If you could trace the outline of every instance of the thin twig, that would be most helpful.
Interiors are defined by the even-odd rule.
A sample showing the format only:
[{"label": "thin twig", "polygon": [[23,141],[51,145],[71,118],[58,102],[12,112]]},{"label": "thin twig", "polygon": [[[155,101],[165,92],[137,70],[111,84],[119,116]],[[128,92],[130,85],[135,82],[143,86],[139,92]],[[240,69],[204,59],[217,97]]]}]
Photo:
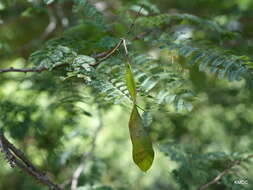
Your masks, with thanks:
[{"label": "thin twig", "polygon": [[[113,48],[108,51],[99,53],[99,54],[94,55],[90,56],[97,59],[100,58],[98,61],[93,64],[90,65],[94,67],[95,67],[99,65],[101,63],[107,59],[112,55],[119,49],[123,42],[123,39],[121,39],[118,44],[116,44]],[[20,69],[11,67],[9,68],[0,69],[0,74],[10,72],[20,72],[24,73],[31,72],[38,72],[38,73],[49,70],[49,69],[45,67],[35,68],[24,68]],[[70,65],[66,63],[62,64],[61,64],[54,67],[53,69],[60,67]],[[140,38],[141,37],[137,36],[132,39],[134,40],[139,40]],[[143,34],[139,34],[142,36],[148,33],[141,33]]]},{"label": "thin twig", "polygon": [[143,10],[143,5],[142,5],[139,10],[135,18],[134,19],[134,20],[130,26],[128,32],[125,34],[127,35],[131,33],[135,25],[136,21],[140,15],[142,8]]},{"label": "thin twig", "polygon": [[[43,71],[49,70],[49,69],[45,67],[33,68],[24,68],[20,69],[11,67],[10,68],[0,69],[0,75],[1,73],[14,72],[19,72],[24,73],[33,72],[37,72],[39,73]],[[66,63],[62,63],[64,64],[60,64],[54,67],[53,69],[69,65]]]},{"label": "thin twig", "polygon": [[121,45],[122,45],[123,41],[122,39],[121,39],[118,44],[114,45],[116,46],[114,47],[106,53],[105,52],[105,56],[95,63],[91,65],[94,66],[95,66],[95,67],[101,63],[102,62],[109,58],[112,54],[114,54],[116,50],[118,50]]},{"label": "thin twig", "polygon": [[[107,59],[118,50],[123,43],[124,42],[124,38],[120,38],[122,39],[110,50],[104,53],[100,54],[96,55],[98,56],[99,55],[102,56],[100,55],[104,56],[98,61],[94,64],[92,65],[95,66],[96,66]],[[143,6],[141,6],[135,18],[134,19],[134,20],[130,26],[127,32],[126,31],[126,36],[131,33],[135,25],[136,21],[140,14],[142,9],[143,9]],[[133,39],[139,39],[135,37],[134,37]]]},{"label": "thin twig", "polygon": [[27,68],[19,69],[11,67],[10,68],[0,69],[0,75],[1,73],[12,72],[21,72],[25,73],[30,72],[41,72],[47,69],[43,67],[41,68]]},{"label": "thin twig", "polygon": [[[49,69],[45,67],[35,68],[24,68],[20,69],[11,67],[9,68],[0,69],[0,74],[10,72],[19,72],[23,73],[32,72],[40,72],[49,70]],[[99,65],[99,64],[107,59],[113,54],[114,54],[116,50],[120,47],[123,41],[121,40],[115,47],[110,50],[106,52],[103,52],[97,55],[92,56],[92,57],[97,58],[103,57],[102,58],[93,64],[92,64],[89,66],[95,67]],[[70,65],[66,63],[62,64],[61,64],[54,67],[53,69],[60,67]]]},{"label": "thin twig", "polygon": [[[101,63],[111,57],[121,46],[123,44],[124,38],[120,38],[122,39],[111,49],[107,51],[100,53],[96,55],[90,56],[96,59],[100,58],[98,61],[93,64],[91,64],[91,66],[96,67]],[[0,75],[1,73],[12,72],[21,72],[25,73],[30,72],[40,72],[48,70],[49,69],[44,67],[38,68],[27,68],[19,69],[11,67],[11,68],[0,69]],[[143,6],[142,6],[139,11],[133,22],[130,27],[126,35],[130,33],[132,31],[137,19],[140,14],[141,10],[142,10]],[[144,35],[149,34],[146,32],[136,36],[131,40],[136,40],[140,39],[140,35],[141,37]],[[52,12],[50,17],[51,17],[52,21],[50,22],[54,23],[55,22],[56,24],[56,19]],[[61,66],[65,66],[69,64],[62,64],[55,67],[54,68],[54,69]],[[46,29],[44,33],[48,34],[49,29]],[[51,28],[53,27],[49,27],[50,23],[47,28]],[[45,34],[41,35],[44,36]],[[40,38],[45,38],[43,37],[42,37]],[[51,10],[50,8],[49,10]],[[53,25],[52,23],[51,25]]]},{"label": "thin twig", "polygon": [[83,154],[80,165],[77,167],[73,174],[71,182],[71,190],[76,190],[78,185],[78,181],[81,174],[85,169],[85,162],[92,157],[93,154],[95,150],[96,146],[97,139],[98,135],[101,130],[103,126],[103,122],[101,112],[102,111],[98,110],[98,118],[99,122],[98,126],[95,131],[93,135],[92,142],[91,141],[91,146],[90,150],[86,153]]},{"label": "thin twig", "polygon": [[48,186],[50,189],[55,190],[63,190],[61,187],[54,183],[50,180],[48,178],[45,174],[41,172],[33,166],[33,165],[24,155],[24,154],[11,143],[8,141],[4,135],[3,131],[0,130],[0,147],[1,151],[5,156],[6,159],[11,166],[12,167],[16,166],[36,179],[41,183]]},{"label": "thin twig", "polygon": [[253,159],[253,154],[251,155],[250,155],[245,158],[240,160],[236,160],[232,163],[230,167],[227,168],[212,180],[206,184],[204,185],[203,185],[196,190],[204,190],[211,186],[212,185],[218,183],[221,178],[231,171],[232,168],[236,166],[241,164],[243,162],[250,160],[252,157]]}]

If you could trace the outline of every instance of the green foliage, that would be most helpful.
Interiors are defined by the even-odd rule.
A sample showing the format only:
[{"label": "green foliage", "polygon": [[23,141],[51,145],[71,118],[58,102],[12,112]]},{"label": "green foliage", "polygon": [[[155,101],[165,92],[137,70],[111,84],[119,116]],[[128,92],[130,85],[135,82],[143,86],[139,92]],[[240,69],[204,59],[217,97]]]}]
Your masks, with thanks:
[{"label": "green foliage", "polygon": [[51,70],[55,67],[56,67],[60,65],[67,64],[71,63],[76,56],[76,53],[69,48],[65,46],[64,46],[59,45],[55,47],[53,46],[49,46],[41,50],[37,51],[30,56],[30,61],[34,63],[35,64],[37,68],[47,68],[47,69]]},{"label": "green foliage", "polygon": [[148,54],[138,55],[132,58],[134,64],[133,67],[133,71],[140,91],[143,95],[148,97],[152,97],[154,103],[158,105],[167,104],[172,104],[175,110],[179,112],[185,110],[191,111],[192,107],[191,101],[194,97],[194,94],[190,88],[189,89],[190,84],[185,80],[183,75],[179,68],[175,68],[171,62],[167,63],[164,63],[158,60],[152,58]]},{"label": "green foliage", "polygon": [[143,124],[142,118],[141,117],[137,109],[137,97],[137,93],[134,78],[131,67],[129,58],[127,57],[128,61],[125,65],[126,71],[126,83],[128,88],[129,94],[130,94],[133,101],[133,107],[129,122],[129,130],[133,148],[132,152],[134,161],[142,171],[146,172],[151,166],[153,162],[154,158],[154,151],[152,146],[152,142],[147,130]]},{"label": "green foliage", "polygon": [[[172,174],[176,180],[180,189],[185,190],[192,189],[195,185],[196,189],[200,184],[205,184],[210,181],[218,175],[224,170],[232,163],[233,157],[232,155],[228,155],[223,152],[213,152],[202,154],[198,154],[199,150],[196,150],[196,146],[189,145],[185,145],[184,147],[180,146],[175,143],[169,143],[162,146],[161,149],[170,159],[178,164],[178,167],[172,171]],[[231,177],[235,179],[240,178],[238,176],[227,175],[221,184],[225,183],[225,181]],[[232,189],[236,189],[237,184],[231,184],[230,182],[229,187]],[[239,157],[234,157],[237,159]],[[228,184],[223,184],[226,185]]]},{"label": "green foliage", "polygon": [[[48,177],[57,184],[66,184],[65,189],[71,189],[71,181],[73,174],[83,161],[85,166],[78,180],[78,190],[168,190],[194,190],[211,181],[229,167],[233,161],[242,159],[252,153],[253,144],[252,140],[253,130],[252,88],[243,88],[245,84],[252,87],[252,53],[253,49],[252,28],[252,2],[243,0],[197,0],[193,1],[179,0],[157,0],[117,0],[98,1],[86,0],[43,0],[33,1],[19,0],[13,1],[5,0],[0,2],[0,129],[4,130],[6,136],[15,146],[19,147],[35,166],[46,172]],[[209,186],[210,190],[230,189],[235,190],[251,190],[253,182],[252,162],[243,160],[239,165],[234,167],[215,184]],[[16,169],[9,168],[1,155],[0,174],[0,189],[36,189],[47,190],[46,186],[40,185]],[[20,68],[43,69],[43,72],[2,72],[2,68]],[[123,44],[117,46],[122,38],[126,39],[129,52],[128,59]],[[238,185],[235,180],[246,180],[248,184]]]},{"label": "green foliage", "polygon": [[19,104],[18,103],[7,100],[0,103],[1,111],[1,119],[0,128],[7,128],[5,129],[11,131],[11,136],[18,139],[23,139],[25,135],[31,127],[33,124],[32,118],[32,114],[37,111],[37,107],[36,105],[30,106]]},{"label": "green foliage", "polygon": [[135,105],[136,101],[136,98],[137,94],[136,85],[134,79],[134,78],[131,67],[130,63],[129,62],[124,65],[126,65],[125,67],[126,71],[125,78],[128,90],[131,97]]},{"label": "green foliage", "polygon": [[133,107],[129,122],[129,129],[133,148],[132,149],[133,159],[136,164],[142,171],[146,172],[152,165],[154,158],[154,151],[152,146],[152,142],[149,135],[147,130],[142,123],[142,120],[138,112],[137,107],[135,104]]},{"label": "green foliage", "polygon": [[[92,80],[87,84],[92,87],[95,91],[94,95],[99,98],[103,98],[106,102],[104,103],[111,104],[128,104],[132,102],[128,91],[126,86],[124,77],[123,73],[124,71],[121,66],[123,65],[123,63],[121,59],[114,58],[110,58],[104,65],[99,66],[92,74]],[[108,62],[111,66],[112,67],[105,66]]]},{"label": "green foliage", "polygon": [[100,25],[103,27],[105,23],[104,22],[104,18],[102,14],[97,10],[95,6],[89,3],[88,0],[74,0],[74,5],[73,10],[75,13],[79,15],[85,19],[91,20],[93,24]]},{"label": "green foliage", "polygon": [[176,50],[180,56],[182,56],[187,59],[186,63],[187,62],[189,66],[195,66],[197,65],[200,71],[207,71],[218,76],[219,80],[227,77],[229,81],[237,81],[243,78],[247,78],[251,75],[252,63],[249,57],[245,56],[239,56],[229,53],[228,51],[216,48],[207,48],[203,47],[201,48],[197,48],[187,44],[168,43],[169,51]]},{"label": "green foliage", "polygon": [[154,16],[142,17],[137,20],[137,21],[141,26],[146,27],[152,28],[153,27],[158,27],[164,25],[168,25],[172,23],[170,22],[176,21],[182,24],[186,24],[187,23],[195,25],[204,29],[213,30],[218,33],[223,34],[232,35],[232,33],[226,30],[226,29],[219,25],[215,22],[207,19],[203,19],[194,15],[188,14],[175,14],[161,13],[163,14],[158,14]]}]

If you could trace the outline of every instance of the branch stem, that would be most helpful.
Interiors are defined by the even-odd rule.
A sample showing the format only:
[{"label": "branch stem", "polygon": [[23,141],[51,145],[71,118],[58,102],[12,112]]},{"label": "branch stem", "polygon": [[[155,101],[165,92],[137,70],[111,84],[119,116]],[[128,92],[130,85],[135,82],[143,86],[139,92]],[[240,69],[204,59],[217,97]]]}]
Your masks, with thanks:
[{"label": "branch stem", "polygon": [[245,158],[240,160],[236,160],[227,168],[217,176],[209,182],[203,185],[196,190],[204,190],[210,187],[211,185],[216,184],[218,183],[220,179],[230,172],[233,167],[234,169],[234,167],[239,165],[243,162],[250,160],[252,157],[253,159],[253,154],[250,155]]},{"label": "branch stem", "polygon": [[15,167],[16,166],[31,176],[36,179],[42,184],[47,185],[50,189],[55,190],[63,190],[60,186],[52,182],[45,174],[41,172],[37,169],[35,167],[25,156],[20,150],[16,148],[13,144],[8,141],[4,135],[3,131],[0,130],[0,148],[1,152],[5,155],[6,160],[7,160],[11,167]]}]

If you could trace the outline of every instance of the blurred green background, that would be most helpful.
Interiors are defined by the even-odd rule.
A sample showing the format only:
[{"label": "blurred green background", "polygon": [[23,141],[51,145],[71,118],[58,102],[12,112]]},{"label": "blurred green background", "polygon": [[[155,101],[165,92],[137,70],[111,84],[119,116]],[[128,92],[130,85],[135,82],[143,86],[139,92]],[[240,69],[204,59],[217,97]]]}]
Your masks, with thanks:
[{"label": "blurred green background", "polygon": [[[64,82],[59,76],[63,71],[57,71],[37,73],[12,73],[0,74],[0,127],[4,129],[9,140],[22,150],[28,158],[54,181],[70,190],[70,180],[74,172],[80,163],[83,154],[90,153],[85,162],[85,168],[79,179],[79,190],[160,190],[195,189],[211,180],[226,168],[233,159],[242,158],[253,150],[253,110],[251,89],[246,89],[244,80],[230,83],[226,80],[219,80],[214,76],[199,71],[195,68],[191,68],[189,74],[190,86],[196,94],[191,112],[178,113],[174,111],[164,111],[166,107],[152,111],[151,135],[154,142],[155,158],[152,168],[146,173],[141,172],[132,161],[128,124],[130,108],[117,105],[104,105],[91,89],[82,84],[75,81]],[[235,52],[239,55],[251,56],[253,48],[253,0],[155,0],[151,1],[117,0],[97,1],[90,1],[99,7],[105,18],[106,22],[113,26],[113,30],[108,32],[121,36],[129,25],[133,15],[130,10],[140,2],[149,4],[162,12],[187,13],[217,22],[225,28],[238,34],[235,38],[227,40],[211,32],[204,34],[204,38],[221,47]],[[28,60],[29,54],[42,47],[46,40],[60,36],[68,29],[78,24],[80,18],[72,14],[72,1],[56,1],[54,11],[59,10],[57,18],[59,24],[54,31],[45,37],[40,38],[49,21],[46,4],[41,1],[37,0],[1,0],[0,5],[0,68],[15,67],[20,68],[33,66]],[[0,160],[0,190],[43,190],[47,188],[22,172],[17,168],[11,168],[1,153]],[[253,189],[253,168],[251,163],[243,163],[241,167],[236,167],[234,171],[222,178],[221,182],[210,187],[210,190]],[[81,33],[74,33],[84,40],[84,53],[89,54],[101,52],[105,47],[99,47],[93,52],[92,43],[109,31],[96,27],[87,24]],[[140,40],[130,47],[139,51],[154,51],[147,44]],[[246,179],[249,184],[243,185],[234,184],[234,180]],[[67,18],[69,24],[64,25],[63,17]],[[142,31],[141,26],[137,25],[135,30]],[[141,102],[144,107],[149,105],[145,102]]]}]

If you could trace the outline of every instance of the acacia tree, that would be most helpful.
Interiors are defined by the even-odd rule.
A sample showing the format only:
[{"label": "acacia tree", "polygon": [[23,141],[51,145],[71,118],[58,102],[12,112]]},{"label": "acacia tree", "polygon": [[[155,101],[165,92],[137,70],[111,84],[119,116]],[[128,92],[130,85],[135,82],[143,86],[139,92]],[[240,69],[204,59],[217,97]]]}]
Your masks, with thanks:
[{"label": "acacia tree", "polygon": [[[252,132],[251,126],[253,121],[251,115],[251,96],[252,62],[248,54],[252,45],[249,41],[248,50],[238,50],[242,42],[250,39],[246,30],[239,35],[240,22],[231,20],[230,16],[204,18],[191,14],[183,13],[176,9],[167,9],[166,1],[155,4],[148,0],[138,1],[115,1],[59,0],[29,1],[4,1],[0,4],[2,20],[1,33],[1,99],[0,146],[3,156],[10,166],[18,168],[46,186],[39,186],[29,181],[21,189],[45,188],[56,189],[158,189],[225,189],[251,189],[253,172],[245,170],[233,170],[238,167],[253,168],[249,164],[252,157],[250,136]],[[155,152],[163,152],[172,162],[178,164],[170,171],[170,176],[173,181],[164,187],[155,180],[150,188],[143,186],[130,188],[122,184],[109,187],[101,178],[107,173],[100,163],[106,163],[115,170],[116,175],[120,169],[113,165],[114,161],[100,160],[94,153],[98,145],[97,138],[104,125],[105,115],[114,108],[115,104],[121,107],[129,120],[122,123],[129,127],[129,135],[123,134],[132,142],[132,155],[128,154],[141,171],[147,172],[156,158]],[[85,122],[81,121],[83,115],[97,119],[98,123],[92,134],[87,133],[82,127]],[[66,145],[73,143],[77,133],[82,140],[81,144],[85,151]],[[47,161],[33,161],[43,149]],[[18,187],[7,182],[2,185],[2,189],[14,189]],[[18,175],[14,177],[19,185],[19,179],[29,180]],[[249,12],[241,11],[242,18],[247,18]],[[220,5],[225,7],[224,1],[211,4]],[[163,11],[159,9],[159,3],[166,6]],[[3,179],[8,179],[2,170]],[[51,171],[49,175],[41,170]],[[92,163],[88,170],[87,162]],[[213,131],[211,125],[217,125]],[[151,170],[157,170],[155,165]]]}]

